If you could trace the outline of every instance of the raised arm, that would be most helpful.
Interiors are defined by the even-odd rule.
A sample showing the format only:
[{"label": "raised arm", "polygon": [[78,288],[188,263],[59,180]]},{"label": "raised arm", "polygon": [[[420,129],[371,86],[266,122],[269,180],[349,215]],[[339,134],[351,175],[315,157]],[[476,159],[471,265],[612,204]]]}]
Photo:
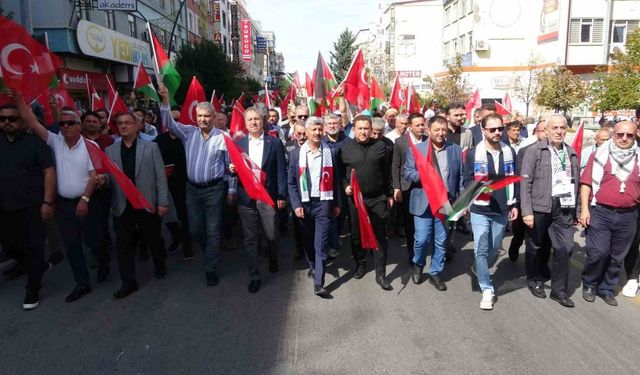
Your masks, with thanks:
[{"label": "raised arm", "polygon": [[166,87],[160,82],[158,93],[163,103],[160,106],[160,115],[162,123],[165,126],[177,137],[183,141],[187,138],[188,134],[192,131],[196,131],[198,128],[188,125],[180,124],[174,120],[171,114],[171,110],[170,105],[168,91]]},{"label": "raised arm", "polygon": [[35,115],[31,110],[29,106],[25,101],[23,96],[19,91],[9,90],[9,96],[14,98],[19,112],[20,116],[28,128],[36,135],[44,141],[47,142],[49,134],[48,130],[40,123]]}]

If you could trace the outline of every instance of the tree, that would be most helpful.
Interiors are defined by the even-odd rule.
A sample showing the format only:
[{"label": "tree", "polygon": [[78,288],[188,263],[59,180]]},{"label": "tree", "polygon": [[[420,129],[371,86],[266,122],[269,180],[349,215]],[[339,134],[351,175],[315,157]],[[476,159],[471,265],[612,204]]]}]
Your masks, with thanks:
[{"label": "tree", "polygon": [[557,66],[551,69],[541,71],[537,76],[539,88],[535,101],[540,106],[553,109],[556,113],[561,111],[565,113],[584,102],[587,97],[587,89],[580,77],[575,75],[564,66]]},{"label": "tree", "polygon": [[432,93],[432,98],[437,100],[443,107],[454,102],[465,102],[471,97],[471,88],[467,78],[463,76],[462,57],[458,54],[454,62],[446,64],[448,74],[444,77],[440,79],[434,79],[430,77],[425,78],[425,82],[429,83]]},{"label": "tree", "polygon": [[355,45],[355,37],[351,31],[347,27],[340,35],[337,41],[333,43],[334,51],[330,53],[330,66],[335,76],[337,82],[341,82],[348,70],[352,61],[354,54],[357,49]]},{"label": "tree", "polygon": [[224,93],[226,98],[231,98],[238,97],[241,92],[256,92],[262,88],[262,84],[254,79],[245,76],[245,73],[240,64],[229,62],[220,47],[211,41],[204,40],[192,45],[185,45],[180,51],[176,60],[176,67],[182,78],[182,83],[176,95],[176,99],[180,101],[184,99],[188,86],[191,81],[191,77],[195,75],[202,84],[207,96],[215,89],[218,95]]},{"label": "tree", "polygon": [[592,82],[590,91],[592,92],[591,102],[593,109],[603,112],[611,110],[628,109],[637,108],[640,104],[640,29],[636,29],[635,31],[627,35],[626,52],[616,51],[612,59],[612,65],[609,72],[600,72],[597,79]]},{"label": "tree", "polygon": [[523,75],[518,75],[515,79],[514,90],[513,88],[514,97],[525,103],[526,109],[525,117],[529,117],[529,111],[531,103],[535,100],[538,92],[538,70],[540,69],[540,65],[542,61],[540,57],[531,53],[527,62],[527,72]]}]

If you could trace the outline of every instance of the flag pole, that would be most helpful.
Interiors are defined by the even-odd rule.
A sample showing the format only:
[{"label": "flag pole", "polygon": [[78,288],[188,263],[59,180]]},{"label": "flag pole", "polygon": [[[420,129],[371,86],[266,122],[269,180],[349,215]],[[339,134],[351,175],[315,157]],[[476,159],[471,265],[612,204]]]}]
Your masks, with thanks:
[{"label": "flag pole", "polygon": [[153,41],[154,35],[151,29],[150,24],[148,21],[146,24],[149,35],[149,38],[151,46],[152,51],[154,56],[153,61],[154,59],[154,69],[156,77],[158,84],[162,82],[162,76],[160,73],[160,69],[158,64],[158,60],[157,53],[155,47],[155,45]]}]

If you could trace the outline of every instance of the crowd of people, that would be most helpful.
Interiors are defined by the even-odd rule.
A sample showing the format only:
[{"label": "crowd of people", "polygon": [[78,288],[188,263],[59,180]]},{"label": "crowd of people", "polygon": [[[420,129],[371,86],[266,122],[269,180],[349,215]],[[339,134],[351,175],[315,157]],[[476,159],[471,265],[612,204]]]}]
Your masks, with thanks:
[{"label": "crowd of people", "polygon": [[[315,296],[333,298],[324,283],[327,264],[341,252],[341,235],[349,233],[354,279],[364,278],[370,253],[377,283],[385,291],[394,289],[385,272],[389,250],[388,236],[404,236],[412,281],[417,285],[426,280],[438,291],[446,291],[446,260],[453,258],[452,236],[472,237],[475,262],[470,266],[481,292],[480,309],[491,310],[496,299],[490,274],[509,224],[512,235],[507,257],[517,262],[523,242],[527,285],[534,297],[547,298],[544,284],[550,280],[550,298],[565,307],[574,307],[569,286],[570,263],[577,227],[585,228],[586,258],[582,276],[582,298],[593,303],[598,296],[607,304],[617,306],[615,295],[621,278],[627,279],[621,293],[631,298],[637,293],[640,268],[639,246],[640,158],[637,144],[639,109],[635,121],[622,121],[597,131],[595,145],[579,154],[566,142],[567,118],[557,113],[537,122],[530,135],[520,118],[498,115],[490,104],[477,109],[467,127],[465,104],[452,103],[442,110],[435,101],[424,114],[400,112],[393,108],[381,108],[381,113],[361,113],[351,118],[343,100],[339,111],[311,117],[307,105],[292,106],[281,122],[279,111],[258,102],[244,111],[245,134],[232,134],[234,143],[243,151],[274,205],[253,198],[238,177],[238,167],[232,162],[226,144],[228,118],[206,101],[196,105],[196,125],[179,123],[180,109],[169,105],[168,90],[160,84],[158,112],[140,109],[110,115],[118,134],[109,134],[108,111],[78,113],[74,108],[60,108],[55,124],[44,124],[18,91],[9,92],[15,103],[0,106],[0,241],[3,259],[16,262],[3,273],[9,279],[25,275],[27,280],[23,309],[36,309],[45,272],[65,257],[57,249],[62,242],[76,285],[65,299],[70,304],[92,291],[90,268],[96,267],[96,283],[102,283],[110,276],[111,250],[115,250],[121,286],[113,295],[117,300],[137,292],[136,263],[152,257],[156,279],[167,277],[166,256],[181,251],[185,260],[195,259],[193,241],[202,252],[205,285],[216,287],[225,267],[220,265],[220,249],[237,247],[232,227],[241,226],[242,247],[248,258],[249,294],[261,290],[260,250],[265,248],[268,272],[279,272],[280,239],[291,221],[297,259],[306,258]],[[452,203],[475,181],[488,181],[507,176],[521,175],[524,179],[505,188],[481,192],[471,204],[468,214],[450,223],[432,211],[417,158],[426,158],[440,177]],[[154,209],[139,209],[128,199],[121,179],[96,166],[89,150],[97,144]],[[167,247],[162,235],[163,224],[171,236]],[[359,205],[365,205],[368,223],[363,223]],[[375,242],[364,232],[371,225]],[[46,258],[46,243],[53,253]],[[88,260],[84,248],[92,250]]]}]

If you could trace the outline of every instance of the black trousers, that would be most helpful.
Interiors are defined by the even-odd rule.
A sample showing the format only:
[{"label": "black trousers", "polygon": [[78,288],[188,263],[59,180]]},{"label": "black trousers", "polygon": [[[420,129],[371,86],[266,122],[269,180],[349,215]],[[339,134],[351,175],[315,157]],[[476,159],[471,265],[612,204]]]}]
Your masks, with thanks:
[{"label": "black trousers", "polygon": [[144,210],[135,210],[127,203],[127,207],[121,216],[114,216],[113,221],[116,234],[117,254],[119,270],[122,281],[124,285],[130,285],[136,281],[135,276],[135,254],[137,242],[136,231],[137,224],[137,230],[149,247],[154,264],[157,270],[165,270],[166,251],[161,236],[161,219],[155,214],[150,213]]},{"label": "black trousers", "polygon": [[14,211],[4,212],[0,211],[0,244],[2,244],[2,248],[22,266],[28,271],[26,290],[34,291],[40,290],[42,277],[48,266],[47,266],[44,255],[44,249],[46,234],[46,226],[40,215],[40,205],[34,206]]},{"label": "black trousers", "polygon": [[526,273],[528,282],[543,282],[547,279],[545,273],[550,250],[553,247],[553,268],[551,274],[551,289],[554,294],[565,295],[568,287],[570,263],[573,246],[573,238],[575,231],[575,208],[562,209],[558,200],[553,200],[551,213],[534,212],[534,227],[527,230],[525,259]]},{"label": "black trousers", "polygon": [[100,268],[109,268],[110,258],[110,250],[111,240],[109,232],[109,222],[111,202],[111,190],[97,189],[94,193],[89,204],[89,212],[86,218],[85,223],[86,227],[84,241],[87,246],[91,249],[95,258],[98,262]]},{"label": "black trousers", "polygon": [[[522,245],[525,239],[528,228],[524,222],[521,214],[519,214],[517,218],[512,221],[511,231],[512,229],[512,236],[510,245],[510,249],[514,249],[518,250]],[[519,206],[518,208],[520,213],[521,213]],[[548,253],[551,251],[547,251]]]},{"label": "black trousers", "polygon": [[[635,235],[634,240],[624,260],[624,266],[627,278],[627,280],[635,279],[637,280],[640,276],[640,230],[637,230]],[[640,228],[640,214],[638,220],[638,228]]]},{"label": "black trousers", "polygon": [[402,209],[401,214],[403,222],[406,241],[407,250],[408,250],[409,259],[413,259],[414,253],[413,249],[415,240],[414,237],[415,232],[414,221],[414,217],[410,214],[409,210],[410,198],[410,191],[402,191]]},{"label": "black trousers", "polygon": [[388,213],[386,198],[383,196],[370,199],[365,199],[365,205],[380,249],[376,251],[366,250],[362,248],[361,241],[361,236],[359,226],[358,214],[352,196],[348,201],[349,213],[351,224],[351,245],[353,258],[357,265],[362,266],[366,265],[366,258],[367,252],[371,252],[374,259],[374,262],[376,275],[385,275],[386,271],[387,255],[387,238],[385,228],[385,219]]},{"label": "black trousers", "polygon": [[[76,283],[85,287],[90,287],[90,280],[83,248],[83,237],[86,238],[91,235],[87,232],[86,218],[78,218],[76,215],[76,208],[80,198],[70,199],[64,198],[59,196],[56,202],[56,220],[65,249],[69,263],[72,269]],[[91,205],[88,210],[91,211]]]},{"label": "black trousers", "polygon": [[586,236],[586,251],[587,255],[582,275],[583,286],[588,286],[597,288],[598,293],[611,295],[618,283],[620,273],[624,259],[631,246],[631,240],[635,237],[637,229],[638,211],[617,212],[597,205],[591,208],[591,219]]},{"label": "black trousers", "polygon": [[167,228],[168,228],[174,241],[183,241],[183,248],[190,248],[192,241],[191,235],[189,227],[188,213],[186,205],[186,189],[172,188],[170,185],[170,193],[172,197],[178,220],[181,224],[173,223],[166,223]]}]

